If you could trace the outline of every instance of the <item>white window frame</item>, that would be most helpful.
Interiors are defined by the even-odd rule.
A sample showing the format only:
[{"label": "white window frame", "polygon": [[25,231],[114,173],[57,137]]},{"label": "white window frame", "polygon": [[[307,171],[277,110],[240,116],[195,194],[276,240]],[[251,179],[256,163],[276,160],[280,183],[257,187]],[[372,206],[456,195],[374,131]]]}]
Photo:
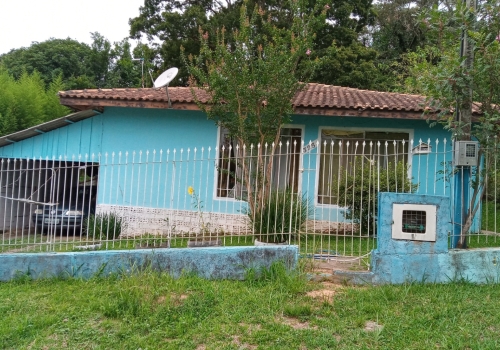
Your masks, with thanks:
[{"label": "white window frame", "polygon": [[[321,138],[322,131],[326,129],[333,130],[356,131],[363,132],[378,132],[401,133],[408,133],[409,137],[408,143],[409,141],[408,150],[409,148],[407,166],[408,164],[408,177],[411,178],[412,170],[412,163],[411,142],[414,138],[414,129],[393,128],[349,127],[323,126],[318,127],[318,139],[320,144],[318,148],[320,151],[323,142]],[[316,157],[316,173],[314,189],[314,206],[322,208],[342,209],[346,207],[334,204],[323,204],[318,202],[318,196],[320,176],[320,169],[321,153],[322,152],[318,151]]]},{"label": "white window frame", "polygon": [[[303,142],[304,142],[305,126],[304,124],[286,124],[281,127],[281,129],[301,129],[301,143],[298,150],[299,154],[298,189],[302,192],[302,172],[299,170],[302,169],[303,155],[301,151],[301,147]],[[247,202],[243,200],[235,198],[227,197],[221,197],[217,196],[218,176],[218,170],[216,165],[214,168],[213,197],[212,195],[214,201],[237,202]],[[217,136],[216,141],[217,149],[220,146],[222,126],[221,128],[220,124],[217,128]],[[219,152],[217,151],[215,159],[215,164],[219,164]]]}]

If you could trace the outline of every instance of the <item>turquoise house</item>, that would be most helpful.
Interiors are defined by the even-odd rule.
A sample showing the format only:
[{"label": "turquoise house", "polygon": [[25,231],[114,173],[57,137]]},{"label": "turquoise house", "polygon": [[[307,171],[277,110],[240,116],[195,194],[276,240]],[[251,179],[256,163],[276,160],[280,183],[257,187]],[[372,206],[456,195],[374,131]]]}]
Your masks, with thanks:
[{"label": "turquoise house", "polygon": [[[19,225],[29,221],[35,206],[51,202],[77,185],[96,186],[96,210],[122,212],[131,218],[131,234],[141,230],[145,232],[174,230],[189,231],[198,220],[198,209],[211,214],[205,219],[224,230],[243,232],[245,228],[241,221],[241,211],[245,206],[243,189],[238,184],[238,171],[232,168],[230,159],[241,156],[243,151],[233,146],[230,136],[198,109],[189,88],[172,86],[169,90],[170,104],[164,89],[121,89],[64,91],[59,93],[61,103],[71,108],[76,112],[65,117],[0,138],[1,178],[3,199],[0,203],[1,223],[12,225],[11,219]],[[420,194],[451,195],[451,185],[447,170],[452,158],[451,134],[440,127],[430,128],[423,116],[425,99],[421,96],[361,90],[320,84],[309,84],[292,101],[295,111],[290,125],[285,125],[281,136],[282,144],[271,158],[273,162],[272,183],[281,188],[291,187],[308,195],[314,208],[314,217],[310,224],[320,230],[339,229],[339,225],[349,223],[342,213],[346,203],[340,203],[332,183],[342,168],[348,168],[355,156],[361,156],[377,173],[398,162],[406,163]],[[191,186],[200,202],[195,203],[187,191]],[[207,102],[207,97],[201,90],[198,96],[202,102]],[[245,154],[252,156],[253,148],[249,144]],[[14,219],[12,212],[19,212]]]}]

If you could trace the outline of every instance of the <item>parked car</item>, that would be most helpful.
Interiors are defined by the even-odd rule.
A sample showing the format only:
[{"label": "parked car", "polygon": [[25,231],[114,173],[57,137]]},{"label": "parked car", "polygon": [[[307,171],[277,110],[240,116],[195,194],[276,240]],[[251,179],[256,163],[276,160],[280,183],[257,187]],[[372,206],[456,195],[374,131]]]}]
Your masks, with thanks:
[{"label": "parked car", "polygon": [[38,232],[48,233],[49,232],[66,232],[71,231],[75,233],[82,232],[86,219],[89,215],[95,213],[95,208],[96,186],[89,187],[79,186],[70,189],[63,198],[59,200],[57,205],[53,206],[37,206],[32,216],[33,220]]}]

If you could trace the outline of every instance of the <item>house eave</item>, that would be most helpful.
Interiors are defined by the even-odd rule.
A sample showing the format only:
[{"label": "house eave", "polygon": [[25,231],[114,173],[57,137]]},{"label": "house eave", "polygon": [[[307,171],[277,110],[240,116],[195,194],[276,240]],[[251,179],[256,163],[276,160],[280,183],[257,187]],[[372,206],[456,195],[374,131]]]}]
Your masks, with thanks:
[{"label": "house eave", "polygon": [[31,127],[27,129],[23,130],[7,135],[0,137],[0,147],[8,145],[33,137],[47,132],[53,130],[63,127],[85,119],[90,118],[100,113],[97,108],[91,108],[85,110],[74,113],[52,120],[48,122]]},{"label": "house eave", "polygon": [[422,112],[398,110],[363,109],[341,108],[337,108],[325,107],[321,108],[301,107],[295,107],[294,113],[298,115],[324,116],[341,117],[355,117],[376,118],[399,119],[404,119],[421,120],[429,116],[424,116]]},{"label": "house eave", "polygon": [[129,100],[114,100],[91,98],[80,99],[76,98],[69,98],[61,97],[60,102],[61,104],[76,110],[110,107],[146,108],[151,109],[165,109],[188,110],[199,110],[198,106],[194,103],[182,102],[173,102],[170,108],[167,101],[151,101]]},{"label": "house eave", "polygon": [[[143,108],[152,109],[196,110],[200,110],[196,103],[188,102],[173,102],[170,108],[167,101],[149,101],[127,100],[114,100],[93,98],[85,98],[85,99],[61,97],[60,100],[61,104],[67,106],[76,110],[93,109],[108,107]],[[322,116],[349,117],[387,118],[390,119],[408,119],[419,120],[424,119],[423,113],[415,111],[381,109],[371,108],[360,109],[328,107],[312,107],[300,106],[294,108],[294,114],[299,115]]]}]

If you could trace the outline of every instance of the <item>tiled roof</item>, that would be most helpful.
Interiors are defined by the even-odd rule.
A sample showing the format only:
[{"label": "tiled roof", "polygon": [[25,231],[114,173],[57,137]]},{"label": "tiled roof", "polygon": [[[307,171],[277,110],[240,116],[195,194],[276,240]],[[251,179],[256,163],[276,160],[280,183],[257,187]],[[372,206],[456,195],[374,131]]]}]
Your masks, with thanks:
[{"label": "tiled roof", "polygon": [[[169,102],[168,101],[165,89],[145,88],[116,88],[114,89],[95,89],[75,90],[63,91],[59,92],[60,98],[85,99],[117,100],[133,101]],[[195,103],[189,87],[169,87],[168,91],[172,103]],[[199,90],[197,93],[201,102],[207,103],[208,99],[208,95],[203,90]]]},{"label": "tiled roof", "polygon": [[392,110],[418,112],[424,112],[423,104],[425,100],[423,96],[405,94],[374,91],[320,84],[308,84],[305,89],[299,92],[295,97],[293,102],[295,107],[312,107],[316,108],[320,107],[335,108],[360,109],[385,110]]},{"label": "tiled roof", "polygon": [[[425,97],[418,95],[363,90],[322,84],[310,83],[301,91],[297,93],[292,102],[299,114],[308,114],[307,109],[324,110],[343,110],[345,115],[345,110],[351,110],[359,114],[363,111],[364,113],[377,111],[405,113],[422,113],[424,109]],[[162,108],[162,103],[167,103],[168,101],[165,89],[140,88],[114,89],[71,90],[59,92],[62,104],[74,107],[78,105],[99,106],[124,106],[123,102],[129,102],[128,106],[144,106],[140,103],[157,103],[153,108]],[[194,105],[194,100],[190,88],[186,87],[169,87],[168,92],[173,105],[181,103]],[[199,88],[197,95],[200,102],[206,103],[209,99],[208,94]],[[475,112],[479,112],[475,107]]]}]

